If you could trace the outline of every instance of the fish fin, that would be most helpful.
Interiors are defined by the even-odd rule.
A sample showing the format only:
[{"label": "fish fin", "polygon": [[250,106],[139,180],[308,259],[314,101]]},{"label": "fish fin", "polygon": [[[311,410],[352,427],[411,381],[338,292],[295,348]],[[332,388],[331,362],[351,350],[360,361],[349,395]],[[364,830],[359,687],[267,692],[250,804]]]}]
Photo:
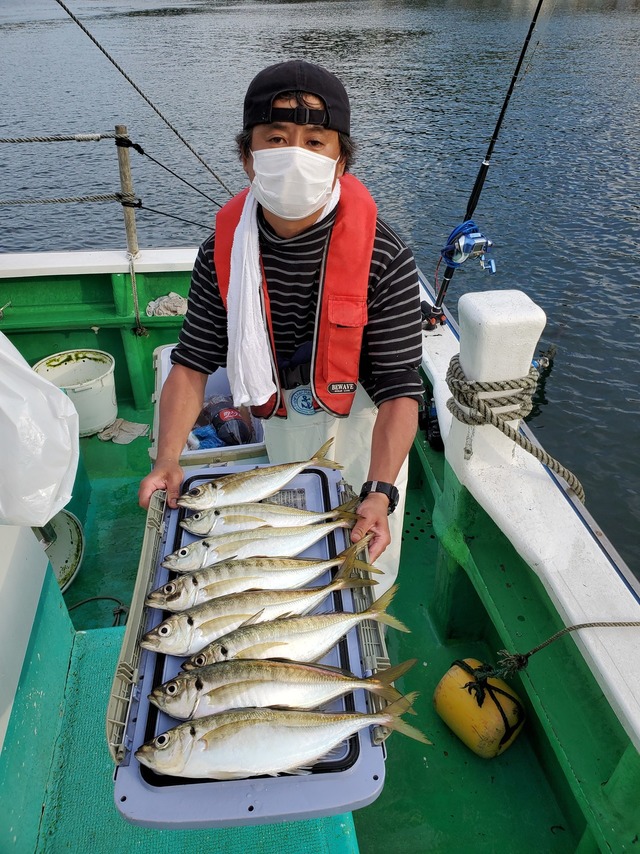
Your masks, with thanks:
[{"label": "fish fin", "polygon": [[402,697],[391,704],[384,709],[384,713],[390,715],[391,719],[387,724],[388,727],[424,744],[432,744],[432,742],[418,729],[402,720],[400,716],[411,710],[413,704],[418,696],[418,692],[413,692]]},{"label": "fish fin", "polygon": [[201,588],[200,587],[201,599],[203,602],[223,596],[233,594],[237,589],[234,579],[226,579],[228,580],[215,581]]},{"label": "fish fin", "polygon": [[355,496],[339,505],[335,509],[336,511],[345,512],[353,512],[360,502],[359,496]]},{"label": "fish fin", "polygon": [[367,563],[366,561],[356,560],[354,563],[354,569],[362,572],[366,572],[370,574],[384,574],[384,571],[377,568],[371,564]]},{"label": "fish fin", "polygon": [[340,470],[344,467],[336,462],[325,457],[334,441],[331,437],[314,455],[308,462],[310,465],[315,464],[319,466],[336,470]]},{"label": "fish fin", "polygon": [[[310,775],[312,772],[312,766],[307,766],[305,767],[300,767],[288,769],[285,773],[296,775]],[[274,777],[279,775],[275,774]]]},{"label": "fish fin", "polygon": [[404,632],[410,633],[410,630],[399,620],[385,612],[398,590],[398,585],[393,585],[378,599],[374,601],[365,613],[377,621]]},{"label": "fish fin", "polygon": [[[259,659],[263,657],[263,653],[266,653],[274,647],[279,646],[287,646],[286,642],[274,642],[259,643],[242,650],[242,655],[244,659],[249,659],[254,658]],[[269,655],[264,657],[273,657]]]},{"label": "fish fin", "polygon": [[371,681],[375,680],[385,685],[390,685],[402,676],[417,663],[417,659],[413,658],[399,664],[377,671],[374,676],[370,677]]},{"label": "fish fin", "polygon": [[352,578],[340,579],[337,585],[332,589],[348,589],[363,588],[375,586],[379,583],[376,580],[363,578],[354,577]]},{"label": "fish fin", "polygon": [[248,617],[245,621],[240,624],[239,628],[252,625],[260,622],[260,619],[263,614],[265,609],[261,609],[260,611]]},{"label": "fish fin", "polygon": [[[201,623],[199,628],[201,632],[207,635],[211,633],[215,634],[216,638],[221,636],[222,633],[227,633],[232,630],[229,627],[230,619],[233,619],[232,615],[223,615],[223,616],[216,617]],[[242,618],[246,615],[233,615]]]},{"label": "fish fin", "polygon": [[197,743],[202,743],[205,749],[208,749],[221,739],[225,739],[231,736],[237,731],[243,728],[245,721],[239,720],[218,726],[202,735],[197,741]]},{"label": "fish fin", "polygon": [[241,514],[240,513],[224,517],[226,522],[232,524],[251,522],[256,528],[263,527],[269,527],[267,523],[262,519],[260,517],[249,514]]}]

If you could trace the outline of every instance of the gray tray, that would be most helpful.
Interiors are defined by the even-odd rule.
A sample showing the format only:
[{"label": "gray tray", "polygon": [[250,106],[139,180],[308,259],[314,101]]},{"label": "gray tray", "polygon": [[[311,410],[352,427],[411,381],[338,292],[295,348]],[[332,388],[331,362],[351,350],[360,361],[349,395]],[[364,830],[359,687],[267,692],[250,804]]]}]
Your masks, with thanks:
[{"label": "gray tray", "polygon": [[[110,749],[116,763],[114,796],[117,809],[128,821],[143,826],[180,829],[257,824],[330,816],[368,805],[380,794],[384,780],[384,729],[367,728],[344,742],[330,758],[318,762],[310,775],[289,775],[229,781],[194,780],[158,775],[138,763],[132,753],[142,744],[178,723],[157,709],[146,699],[153,687],[173,677],[183,660],[139,648],[139,637],[164,619],[162,611],[143,607],[147,592],[167,582],[172,574],[159,565],[166,554],[195,539],[177,525],[184,511],[170,511],[164,504],[163,493],[156,493],[148,514],[135,592],[108,708],[107,731]],[[351,631],[321,662],[346,668],[362,676],[389,665],[383,637],[377,622],[367,621]],[[339,505],[347,498],[338,472],[311,467],[293,480],[277,499],[318,512]],[[363,611],[373,599],[368,587],[361,591],[342,591],[330,596],[321,610]],[[374,711],[380,707],[376,698],[364,691],[357,691],[325,708],[339,710]],[[307,557],[329,558],[349,545],[341,528],[302,554]],[[253,467],[236,465],[222,468],[186,469],[186,485],[191,486],[216,476]],[[329,573],[313,582],[314,586],[330,582]]]}]

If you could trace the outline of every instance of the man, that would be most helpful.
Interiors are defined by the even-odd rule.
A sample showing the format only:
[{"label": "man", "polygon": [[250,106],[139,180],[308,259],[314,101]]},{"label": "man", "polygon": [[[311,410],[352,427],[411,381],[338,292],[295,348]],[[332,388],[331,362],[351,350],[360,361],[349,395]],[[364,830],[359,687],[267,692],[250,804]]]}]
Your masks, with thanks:
[{"label": "man", "polygon": [[415,264],[409,249],[378,216],[374,201],[361,183],[347,172],[355,149],[350,137],[350,104],[341,81],[325,69],[299,59],[267,67],[252,80],[245,97],[243,132],[237,136],[240,159],[252,186],[229,202],[216,216],[216,232],[201,246],[193,271],[187,315],[161,396],[158,453],[154,469],[140,485],[140,504],[146,508],[153,490],[166,489],[170,506],[175,507],[183,477],[178,459],[201,408],[208,374],[226,365],[235,405],[247,405],[262,419],[269,458],[274,463],[307,459],[332,435],[334,459],[343,464],[345,478],[361,495],[357,523],[350,534],[354,543],[370,531],[369,558],[375,562],[391,542],[389,519],[394,530],[392,549],[376,564],[385,571],[384,589],[397,574],[402,527],[407,455],[416,431],[418,404],[422,397],[420,298]]}]

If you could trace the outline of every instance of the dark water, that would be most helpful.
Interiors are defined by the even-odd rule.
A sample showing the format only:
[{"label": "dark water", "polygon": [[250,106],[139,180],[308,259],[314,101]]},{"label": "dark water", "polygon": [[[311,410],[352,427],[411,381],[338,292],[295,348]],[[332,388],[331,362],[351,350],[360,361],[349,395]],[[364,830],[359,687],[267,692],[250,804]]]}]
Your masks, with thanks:
[{"label": "dark water", "polygon": [[[548,321],[541,346],[556,345],[557,354],[532,425],[547,449],[578,475],[586,488],[588,507],[636,573],[639,569],[640,455],[637,450],[640,370],[636,356],[640,320],[639,223],[640,159],[640,0],[547,0],[534,41],[540,41],[526,74],[514,92],[475,218],[493,241],[498,271],[493,278],[470,262],[453,279],[447,303],[452,310],[464,290],[520,287],[547,312]],[[245,185],[233,145],[245,87],[260,67],[299,55],[338,71],[350,91],[359,152],[354,172],[368,184],[384,216],[413,247],[421,268],[430,277],[448,233],[462,218],[473,182],[489,141],[533,13],[534,0],[405,0],[298,2],[168,2],[164,0],[69,0],[75,13],[145,93],[235,192]],[[228,196],[54,0],[0,1],[0,137],[112,131],[116,123],[127,124],[134,141],[222,203]],[[113,142],[94,144],[0,145],[1,199],[87,195],[118,190]],[[0,208],[0,251],[116,247],[124,245],[120,211],[115,203]],[[215,205],[181,185],[145,158],[132,153],[136,192],[147,206],[210,225]],[[137,218],[141,246],[200,243],[207,230],[143,212]]]}]

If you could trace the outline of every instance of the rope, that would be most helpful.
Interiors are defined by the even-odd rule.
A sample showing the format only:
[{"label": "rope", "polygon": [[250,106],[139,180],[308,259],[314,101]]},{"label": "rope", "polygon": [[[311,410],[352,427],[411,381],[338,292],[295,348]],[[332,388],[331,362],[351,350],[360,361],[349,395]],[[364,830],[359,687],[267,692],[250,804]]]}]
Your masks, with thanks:
[{"label": "rope", "polygon": [[128,607],[124,605],[124,603],[114,597],[108,596],[94,596],[76,603],[68,608],[69,612],[81,606],[92,601],[110,600],[117,603],[117,607],[113,609],[114,620],[113,625],[114,627],[119,625],[121,615],[126,615],[128,611]]},{"label": "rope", "polygon": [[105,139],[113,139],[116,137],[115,133],[107,133],[105,134],[78,134],[66,136],[59,135],[55,136],[41,137],[17,138],[0,138],[0,143],[20,143],[78,141],[79,142],[98,141]]},{"label": "rope", "polygon": [[141,145],[132,142],[128,137],[120,136],[116,136],[116,145],[120,147],[132,148],[138,153],[146,157],[183,183],[198,193],[218,207],[223,205],[211,197],[168,167],[150,155],[143,149]]},{"label": "rope", "polygon": [[178,220],[185,223],[195,225],[211,231],[211,225],[208,225],[186,219],[177,215],[151,208],[143,204],[142,199],[126,199],[121,194],[117,194],[123,206],[136,208],[147,211]]},{"label": "rope", "polygon": [[134,256],[129,256],[129,268],[132,290],[132,294],[134,307],[135,323],[136,325],[134,331],[137,336],[142,337],[149,335],[147,329],[142,325],[140,316],[139,301],[134,263]]},{"label": "rope", "polygon": [[31,205],[36,204],[71,203],[86,203],[112,201],[121,201],[121,194],[109,194],[80,197],[65,197],[38,199],[10,200],[0,200],[0,205],[5,206]]},{"label": "rope", "polygon": [[[519,418],[524,418],[532,409],[532,396],[537,386],[538,372],[532,367],[527,376],[519,379],[492,383],[486,382],[469,383],[460,365],[459,353],[451,359],[446,379],[453,396],[447,402],[447,409],[461,422],[471,426],[490,424],[565,480],[578,499],[583,503],[585,499],[584,489],[575,475],[541,448],[533,443],[522,434],[512,428],[507,422]],[[512,391],[510,395],[480,398],[479,393],[499,392]],[[510,411],[497,414],[493,412],[492,406],[511,406]],[[464,454],[467,459],[471,456],[471,448],[467,447]],[[465,411],[462,407],[468,407],[469,412]]]},{"label": "rope", "polygon": [[100,44],[97,40],[65,4],[60,0],[55,0],[58,4],[91,40],[95,45],[135,90],[155,112],[159,117],[198,160],[229,194],[229,196],[234,196],[233,192],[229,189],[223,181],[201,156],[161,112],[131,78]]},{"label": "rope", "polygon": [[501,656],[497,668],[485,663],[478,668],[474,669],[473,674],[478,681],[483,682],[492,677],[501,678],[508,678],[527,667],[530,657],[567,633],[586,628],[631,627],[640,627],[640,621],[596,621],[572,625],[562,629],[526,653],[510,653],[506,650],[500,650],[497,654]]}]

